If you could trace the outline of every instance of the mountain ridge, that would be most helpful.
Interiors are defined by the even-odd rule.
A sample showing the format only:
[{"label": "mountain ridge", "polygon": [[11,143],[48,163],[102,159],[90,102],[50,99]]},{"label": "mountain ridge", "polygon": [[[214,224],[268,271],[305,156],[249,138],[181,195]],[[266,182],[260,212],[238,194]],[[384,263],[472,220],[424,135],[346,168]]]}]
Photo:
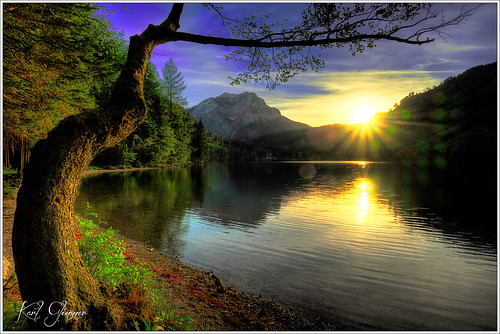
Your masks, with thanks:
[{"label": "mountain ridge", "polygon": [[194,107],[189,110],[196,120],[201,120],[207,130],[220,135],[221,129],[226,131],[224,138],[245,143],[270,152],[276,159],[319,160],[425,161],[430,161],[438,165],[445,165],[446,161],[487,160],[496,160],[497,144],[497,62],[471,68],[456,76],[445,79],[440,85],[421,93],[411,93],[403,99],[387,112],[377,114],[368,125],[334,124],[315,127],[293,121],[281,115],[279,109],[268,107],[264,100],[252,93],[231,94],[227,93],[201,102],[213,107],[193,112]]},{"label": "mountain ridge", "polygon": [[445,165],[447,161],[479,160],[483,161],[496,160],[497,140],[497,62],[481,65],[471,68],[456,76],[447,78],[438,86],[421,93],[411,93],[396,104],[395,108],[374,116],[368,126],[335,124],[289,132],[279,135],[264,135],[251,141],[250,144],[260,148],[279,151],[282,159],[403,161],[432,161],[439,165]]},{"label": "mountain ridge", "polygon": [[277,108],[269,107],[263,99],[259,97],[253,92],[245,92],[238,94],[231,94],[226,92],[216,97],[212,97],[202,101],[197,105],[186,110],[198,121],[201,121],[207,130],[226,139],[244,142],[249,142],[261,136],[302,129],[310,128],[309,125],[293,121],[283,116]]}]

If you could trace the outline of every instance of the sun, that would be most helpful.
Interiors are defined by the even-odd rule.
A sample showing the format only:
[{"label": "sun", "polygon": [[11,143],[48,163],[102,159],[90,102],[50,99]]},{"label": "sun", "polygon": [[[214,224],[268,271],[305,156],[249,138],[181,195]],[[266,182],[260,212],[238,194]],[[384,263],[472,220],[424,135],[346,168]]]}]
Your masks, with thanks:
[{"label": "sun", "polygon": [[369,122],[370,120],[376,113],[375,109],[369,106],[362,106],[355,110],[352,116],[353,123],[356,124],[365,124]]}]

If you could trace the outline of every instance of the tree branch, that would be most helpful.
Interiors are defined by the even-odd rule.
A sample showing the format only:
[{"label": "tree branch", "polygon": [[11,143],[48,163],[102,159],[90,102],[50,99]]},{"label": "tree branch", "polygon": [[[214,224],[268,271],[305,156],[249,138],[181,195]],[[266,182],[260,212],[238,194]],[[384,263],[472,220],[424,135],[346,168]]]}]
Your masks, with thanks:
[{"label": "tree branch", "polygon": [[184,4],[180,3],[174,3],[170,13],[167,19],[164,23],[171,25],[173,26],[169,27],[173,30],[176,30],[180,28],[180,17],[182,13]]},{"label": "tree branch", "polygon": [[[432,11],[432,4],[411,4],[407,3],[369,4],[359,3],[346,5],[325,3],[312,3],[302,13],[302,23],[292,28],[274,29],[278,24],[268,24],[260,17],[251,16],[239,21],[226,21],[219,9],[212,6],[223,20],[230,36],[226,37],[204,36],[182,32],[170,32],[169,39],[173,41],[183,41],[208,45],[218,45],[236,48],[226,58],[246,64],[243,71],[232,83],[245,82],[249,79],[269,81],[272,73],[277,81],[284,82],[301,71],[316,70],[324,66],[324,62],[314,55],[305,57],[300,51],[307,47],[310,53],[312,47],[326,48],[339,47],[347,45],[352,55],[362,52],[367,48],[374,48],[376,41],[384,40],[413,45],[422,45],[434,42],[435,36],[428,36],[432,33],[442,37],[443,28],[461,23],[476,11],[478,7],[462,11],[450,19],[438,15],[444,13],[443,9]],[[260,48],[261,57],[256,58],[255,48]],[[269,87],[273,88],[277,85],[273,83]],[[269,56],[265,56],[267,48]]]},{"label": "tree branch", "polygon": [[264,41],[244,39],[240,39],[206,36],[182,32],[170,32],[169,39],[173,41],[184,41],[207,45],[218,45],[232,47],[250,47],[273,48],[282,47],[305,46],[317,46],[338,43],[346,43],[371,39],[388,40],[409,44],[422,45],[434,41],[434,39],[418,40],[412,40],[408,38],[404,38],[393,36],[386,34],[362,34],[340,38],[326,38],[315,40],[300,40],[278,41]]}]

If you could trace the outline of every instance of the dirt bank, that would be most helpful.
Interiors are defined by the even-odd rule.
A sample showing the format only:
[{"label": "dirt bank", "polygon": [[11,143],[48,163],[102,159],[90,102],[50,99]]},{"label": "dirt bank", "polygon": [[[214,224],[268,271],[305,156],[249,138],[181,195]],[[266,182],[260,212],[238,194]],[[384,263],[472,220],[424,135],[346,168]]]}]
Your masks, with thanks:
[{"label": "dirt bank", "polygon": [[[209,330],[213,331],[228,330],[331,330],[335,329],[333,325],[307,318],[272,301],[259,298],[226,285],[213,273],[190,267],[141,243],[117,235],[118,238],[123,239],[127,258],[131,261],[136,258],[149,264],[160,282],[165,299],[180,313],[188,316],[196,322],[194,325],[197,330]],[[3,254],[12,265],[13,263],[11,238],[13,221],[16,203],[14,199],[3,199]],[[13,264],[9,270],[13,271]]]}]

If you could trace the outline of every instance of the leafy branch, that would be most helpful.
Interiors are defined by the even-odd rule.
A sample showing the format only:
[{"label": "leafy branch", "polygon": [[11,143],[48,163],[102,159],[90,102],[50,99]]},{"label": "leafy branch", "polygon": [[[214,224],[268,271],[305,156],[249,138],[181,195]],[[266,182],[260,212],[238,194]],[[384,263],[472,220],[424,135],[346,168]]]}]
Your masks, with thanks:
[{"label": "leafy branch", "polygon": [[467,9],[463,7],[458,15],[448,19],[445,14],[446,7],[437,4],[415,3],[387,3],[369,4],[361,3],[351,4],[313,3],[306,6],[302,13],[302,22],[296,26],[277,29],[277,27],[286,25],[288,21],[268,23],[269,15],[230,18],[223,14],[223,5],[206,4],[205,7],[216,12],[220,17],[226,33],[230,37],[203,36],[181,32],[176,32],[171,35],[172,40],[179,40],[197,43],[237,47],[226,56],[226,60],[231,60],[242,63],[241,73],[232,79],[232,84],[244,83],[249,80],[266,81],[268,88],[273,89],[278,84],[286,81],[300,72],[310,70],[317,71],[325,66],[314,48],[326,49],[347,46],[352,55],[374,47],[376,41],[385,40],[414,45],[428,44],[434,41],[433,33],[444,39],[444,28],[462,23],[476,12],[480,5]]}]

